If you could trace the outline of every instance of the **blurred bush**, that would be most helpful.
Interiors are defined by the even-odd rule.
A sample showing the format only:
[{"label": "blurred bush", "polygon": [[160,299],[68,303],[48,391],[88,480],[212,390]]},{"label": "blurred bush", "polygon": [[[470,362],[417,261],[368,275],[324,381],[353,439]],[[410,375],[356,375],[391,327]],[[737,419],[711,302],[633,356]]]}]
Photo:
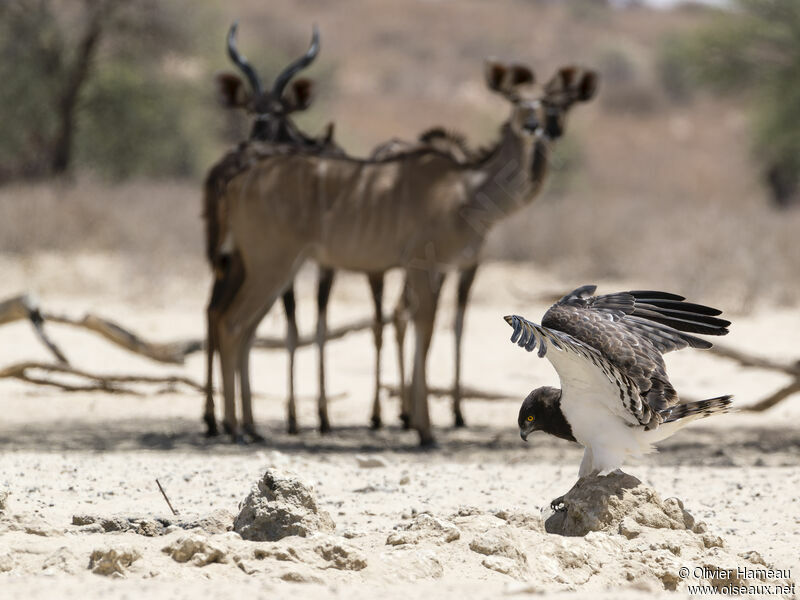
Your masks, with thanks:
[{"label": "blurred bush", "polygon": [[603,93],[598,97],[604,109],[612,112],[623,113],[646,114],[656,110],[659,100],[656,89],[651,80],[649,65],[644,52],[637,48],[616,43],[600,47],[596,52],[597,58],[596,67],[600,73],[603,84]]},{"label": "blurred bush", "polygon": [[154,0],[5,0],[0,6],[0,118],[4,124],[0,137],[0,180],[45,177],[65,173],[77,167],[85,167],[116,179],[136,174],[157,176],[196,174],[201,168],[202,149],[211,143],[214,132],[206,128],[188,126],[206,111],[211,90],[203,94],[194,89],[203,84],[196,69],[168,68],[177,63],[191,63],[194,40],[200,38],[197,23],[203,13],[198,3],[181,0],[165,3]]},{"label": "blurred bush", "polygon": [[662,59],[662,76],[669,79],[668,87],[680,95],[690,81],[744,99],[752,109],[753,141],[754,154],[775,204],[782,207],[800,203],[800,3],[796,0],[734,0],[732,9],[719,12],[714,21],[696,33],[674,41],[669,46]]}]

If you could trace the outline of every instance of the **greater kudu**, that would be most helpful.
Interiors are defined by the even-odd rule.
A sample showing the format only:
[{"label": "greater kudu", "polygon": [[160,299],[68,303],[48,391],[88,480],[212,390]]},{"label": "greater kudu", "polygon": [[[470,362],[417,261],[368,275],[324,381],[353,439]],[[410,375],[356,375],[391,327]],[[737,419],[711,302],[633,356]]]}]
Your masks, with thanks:
[{"label": "greater kudu", "polygon": [[[216,78],[220,100],[226,108],[242,108],[256,115],[248,140],[292,145],[312,154],[324,150],[330,153],[341,153],[333,141],[333,128],[330,124],[322,137],[309,137],[295,125],[290,116],[294,112],[305,110],[310,105],[313,82],[305,78],[297,79],[286,89],[293,77],[312,62],[319,52],[319,33],[314,27],[311,43],[306,53],[288,65],[276,78],[270,90],[265,89],[255,69],[238,50],[236,44],[237,23],[231,26],[227,39],[227,51],[232,61],[246,76],[249,86],[236,74],[222,73]],[[207,256],[215,273],[211,299],[207,308],[207,373],[205,419],[208,435],[216,435],[218,431],[214,411],[213,388],[213,359],[217,346],[217,332],[219,315],[241,286],[245,275],[239,253],[221,238],[224,234],[219,228],[218,215],[220,191],[215,184],[242,168],[233,152],[227,161],[223,161],[214,166],[208,176],[204,193],[204,214],[206,221]],[[288,410],[291,420],[296,413],[294,397],[293,365],[298,336],[295,314],[294,287],[290,286],[282,297],[288,323],[287,342],[290,357]],[[241,381],[242,393],[249,395],[249,381],[246,372]],[[258,438],[257,432],[249,431],[251,436]]]},{"label": "greater kudu", "polygon": [[[575,68],[562,69],[541,91],[533,86],[533,74],[527,67],[490,64],[487,70],[487,85],[510,101],[512,109],[495,146],[477,161],[462,164],[446,153],[427,147],[379,160],[357,159],[348,156],[307,153],[289,146],[263,149],[257,143],[236,151],[236,161],[247,166],[238,173],[215,182],[222,190],[217,218],[233,248],[240,254],[246,278],[220,314],[218,331],[227,429],[235,435],[239,432],[235,406],[235,376],[237,368],[245,379],[251,344],[258,323],[292,279],[304,258],[309,257],[324,265],[365,272],[382,272],[397,266],[407,269],[405,293],[415,330],[416,344],[411,389],[411,424],[418,432],[421,445],[434,443],[427,404],[426,365],[438,297],[445,269],[473,266],[491,225],[530,201],[539,190],[548,161],[549,138],[561,136],[567,111],[577,102],[589,100],[594,94],[597,76],[590,72],[579,74]],[[244,427],[254,431],[249,395],[242,395]]]}]

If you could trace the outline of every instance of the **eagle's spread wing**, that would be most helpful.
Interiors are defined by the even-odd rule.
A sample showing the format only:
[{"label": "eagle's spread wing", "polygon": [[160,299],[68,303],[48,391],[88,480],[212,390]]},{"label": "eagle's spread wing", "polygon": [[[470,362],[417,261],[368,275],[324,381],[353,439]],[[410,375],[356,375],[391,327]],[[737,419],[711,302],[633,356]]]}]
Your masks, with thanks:
[{"label": "eagle's spread wing", "polygon": [[563,395],[595,400],[601,403],[612,413],[630,425],[637,426],[650,423],[653,418],[653,413],[649,406],[644,404],[636,384],[603,356],[600,352],[568,334],[533,323],[519,316],[505,316],[506,321],[515,329],[510,340],[531,352],[538,347],[538,356],[547,357],[558,373]]},{"label": "eagle's spread wing", "polygon": [[721,311],[706,306],[685,302],[682,296],[657,291],[632,291],[591,297],[596,286],[585,286],[575,290],[560,300],[547,311],[542,320],[542,327],[552,331],[565,333],[584,345],[592,348],[637,388],[644,408],[640,411],[634,409],[639,423],[652,427],[658,424],[660,412],[679,403],[678,397],[667,376],[662,354],[687,347],[708,348],[712,344],[691,334],[725,335],[729,321],[717,318]]}]

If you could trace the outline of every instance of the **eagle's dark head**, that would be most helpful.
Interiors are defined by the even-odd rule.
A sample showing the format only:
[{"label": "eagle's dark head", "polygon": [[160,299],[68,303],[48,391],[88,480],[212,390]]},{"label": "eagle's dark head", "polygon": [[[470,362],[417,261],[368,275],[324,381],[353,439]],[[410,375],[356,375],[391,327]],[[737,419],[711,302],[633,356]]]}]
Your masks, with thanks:
[{"label": "eagle's dark head", "polygon": [[565,419],[560,407],[561,390],[548,386],[535,389],[524,400],[519,411],[518,422],[521,439],[527,441],[527,436],[534,431],[541,430],[566,440],[575,441],[570,427]]}]

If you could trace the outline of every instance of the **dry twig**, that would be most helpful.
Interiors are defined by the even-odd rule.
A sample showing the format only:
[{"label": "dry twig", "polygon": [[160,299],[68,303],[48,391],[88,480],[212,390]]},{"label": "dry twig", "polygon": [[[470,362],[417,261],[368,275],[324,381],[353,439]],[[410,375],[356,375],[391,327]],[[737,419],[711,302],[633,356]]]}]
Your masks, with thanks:
[{"label": "dry twig", "polygon": [[[173,385],[181,383],[199,391],[204,391],[204,387],[187,377],[178,375],[162,376],[130,375],[98,375],[66,365],[42,363],[29,361],[16,364],[0,369],[0,378],[13,378],[35,384],[55,387],[64,391],[75,392],[100,391],[114,393],[141,395],[138,391],[119,385],[124,383],[163,384]],[[92,383],[84,384],[73,384],[31,375],[31,370],[79,377]]]},{"label": "dry twig", "polygon": [[155,479],[157,485],[167,504],[172,512],[174,516],[179,516],[178,511],[174,509],[165,491],[160,483],[158,479]]}]

